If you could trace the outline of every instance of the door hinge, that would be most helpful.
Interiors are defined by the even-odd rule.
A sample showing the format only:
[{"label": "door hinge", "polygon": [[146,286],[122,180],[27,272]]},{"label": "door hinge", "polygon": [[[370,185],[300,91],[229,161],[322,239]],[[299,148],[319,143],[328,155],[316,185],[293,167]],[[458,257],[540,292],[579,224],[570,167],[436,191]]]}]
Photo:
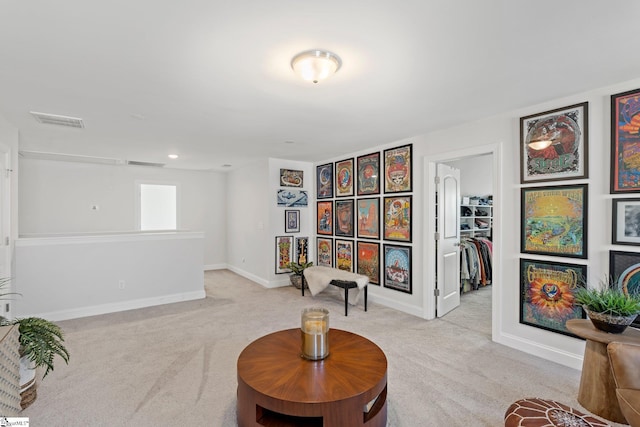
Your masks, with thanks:
[{"label": "door hinge", "polygon": [[12,169],[7,169],[9,168],[5,169],[5,177],[8,178],[9,178],[10,174],[10,172],[14,172],[13,171]]},{"label": "door hinge", "polygon": [[435,184],[439,184],[440,183],[440,179],[439,176],[435,176],[434,178],[434,182]]},{"label": "door hinge", "polygon": [[437,289],[434,289],[434,296],[438,297],[440,294],[439,289],[435,288]]},{"label": "door hinge", "polygon": [[440,234],[439,232],[435,232],[434,234],[434,238],[435,240],[439,240],[440,238]]}]

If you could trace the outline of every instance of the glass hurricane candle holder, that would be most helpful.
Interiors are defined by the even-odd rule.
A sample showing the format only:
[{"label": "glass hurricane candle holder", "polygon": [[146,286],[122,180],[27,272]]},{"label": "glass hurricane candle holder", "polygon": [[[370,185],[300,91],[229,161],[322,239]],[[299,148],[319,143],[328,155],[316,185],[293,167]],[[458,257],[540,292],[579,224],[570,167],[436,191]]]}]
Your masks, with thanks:
[{"label": "glass hurricane candle holder", "polygon": [[328,340],[329,324],[329,310],[322,308],[307,308],[302,310],[301,317],[301,329],[302,355],[305,359],[312,360],[321,360],[325,358],[329,355],[329,344]]}]

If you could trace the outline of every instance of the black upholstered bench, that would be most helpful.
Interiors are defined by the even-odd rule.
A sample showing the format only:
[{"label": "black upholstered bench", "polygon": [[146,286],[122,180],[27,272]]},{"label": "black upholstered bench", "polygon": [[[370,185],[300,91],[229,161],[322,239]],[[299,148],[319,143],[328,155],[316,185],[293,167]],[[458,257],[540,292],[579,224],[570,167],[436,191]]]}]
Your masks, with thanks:
[{"label": "black upholstered bench", "polygon": [[[358,288],[357,282],[353,281],[333,280],[329,284],[341,288],[345,290],[345,316],[348,316],[348,293],[349,289]],[[364,311],[367,312],[367,295],[368,283],[364,288]],[[301,288],[301,293],[304,297],[304,289],[305,291],[304,276],[303,281]]]}]

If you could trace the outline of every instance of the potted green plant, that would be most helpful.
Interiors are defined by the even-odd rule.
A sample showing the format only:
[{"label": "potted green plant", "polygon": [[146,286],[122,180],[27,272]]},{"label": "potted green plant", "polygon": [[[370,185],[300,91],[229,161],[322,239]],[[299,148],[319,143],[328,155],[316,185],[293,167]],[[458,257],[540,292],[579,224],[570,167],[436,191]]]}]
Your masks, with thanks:
[{"label": "potted green plant", "polygon": [[621,289],[611,286],[607,286],[603,288],[581,288],[576,291],[575,296],[575,301],[581,305],[596,328],[611,333],[622,333],[635,319],[640,312],[640,295],[636,294],[627,294]]},{"label": "potted green plant", "polygon": [[303,273],[305,269],[312,266],[314,262],[301,263],[293,262],[288,263],[288,268],[293,272],[290,276],[290,281],[292,285],[300,290],[304,283],[305,288],[309,288],[308,287],[304,278]]}]

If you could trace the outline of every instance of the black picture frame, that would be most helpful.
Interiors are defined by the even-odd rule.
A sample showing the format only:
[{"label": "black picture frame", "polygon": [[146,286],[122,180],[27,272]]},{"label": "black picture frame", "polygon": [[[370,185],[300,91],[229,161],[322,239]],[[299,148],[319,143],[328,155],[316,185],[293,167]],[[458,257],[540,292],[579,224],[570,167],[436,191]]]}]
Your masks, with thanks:
[{"label": "black picture frame", "polygon": [[335,162],[335,198],[354,196],[354,188],[355,184],[354,173],[354,159],[352,158],[347,159]]},{"label": "black picture frame", "polygon": [[359,196],[380,194],[380,152],[376,152],[365,155],[359,156],[358,155],[356,164],[357,182],[357,195]]},{"label": "black picture frame", "polygon": [[333,163],[328,163],[316,167],[316,198],[319,199],[333,198],[334,194],[334,182]]},{"label": "black picture frame", "polygon": [[345,200],[336,200],[334,210],[335,217],[334,224],[334,235],[342,237],[354,237],[354,199],[347,199]]},{"label": "black picture frame", "polygon": [[384,197],[382,217],[383,219],[383,240],[411,243],[412,239],[412,195],[393,195]]},{"label": "black picture frame", "polygon": [[380,285],[380,244],[376,242],[362,241],[356,241],[357,249],[356,248],[357,257],[357,273],[365,275],[369,278],[369,284]]},{"label": "black picture frame", "polygon": [[521,252],[523,253],[587,259],[588,255],[588,184],[575,184],[571,185],[539,187],[527,187],[521,189]]},{"label": "black picture frame", "polygon": [[380,240],[380,198],[376,197],[371,198],[360,198],[356,200],[356,211],[357,235],[358,239],[371,239]]},{"label": "black picture frame", "polygon": [[589,142],[588,127],[588,102],[580,103],[520,118],[520,184],[566,180],[571,180],[588,178],[588,148]]},{"label": "black picture frame", "polygon": [[[615,288],[621,289],[625,293],[640,294],[640,253],[636,252],[619,251],[613,250],[609,252],[609,286]],[[640,316],[637,316],[631,326],[636,328],[640,328]]]},{"label": "black picture frame", "polygon": [[621,245],[640,245],[640,198],[618,198],[612,200],[612,244]]},{"label": "black picture frame", "polygon": [[636,107],[640,101],[640,88],[611,95],[611,153],[610,158],[611,164],[610,194],[623,193],[635,193],[640,192],[640,168],[635,161],[627,161],[638,157],[640,142],[640,112]]},{"label": "black picture frame", "polygon": [[520,314],[519,323],[565,335],[580,338],[567,329],[566,322],[571,319],[584,319],[586,315],[582,307],[574,303],[575,290],[586,287],[587,266],[583,265],[521,258],[520,263]]},{"label": "black picture frame", "polygon": [[281,274],[290,273],[291,269],[287,265],[293,261],[294,251],[294,237],[290,235],[285,236],[275,236],[275,274]]},{"label": "black picture frame", "polygon": [[384,162],[384,194],[390,193],[411,192],[413,180],[413,162],[412,143],[406,145],[384,150],[383,152]]},{"label": "black picture frame", "polygon": [[332,268],[334,266],[333,257],[334,252],[333,245],[333,238],[317,237],[316,240],[316,266],[323,266]]},{"label": "black picture frame", "polygon": [[300,210],[285,210],[285,233],[295,233],[300,232]]},{"label": "black picture frame", "polygon": [[383,287],[410,294],[412,294],[412,247],[388,244],[383,244]]}]

